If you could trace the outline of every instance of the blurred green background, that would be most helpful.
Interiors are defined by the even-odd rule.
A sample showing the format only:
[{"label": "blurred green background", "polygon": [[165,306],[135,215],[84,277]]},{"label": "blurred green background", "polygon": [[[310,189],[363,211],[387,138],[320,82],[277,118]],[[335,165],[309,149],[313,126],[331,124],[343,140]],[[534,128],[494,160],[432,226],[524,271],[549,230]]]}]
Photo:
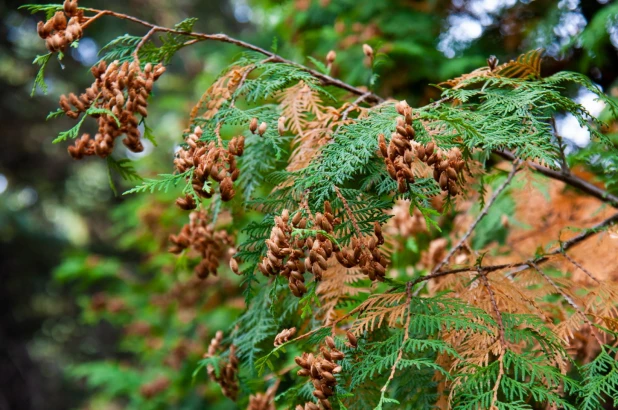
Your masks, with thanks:
[{"label": "blurred green background", "polygon": [[[74,124],[65,118],[45,122],[46,113],[56,110],[59,95],[82,90],[92,82],[89,67],[97,61],[100,48],[122,33],[145,34],[143,27],[105,17],[88,28],[77,49],[70,49],[61,64],[53,59],[46,72],[47,96],[38,89],[32,99],[30,93],[37,67],[30,64],[36,55],[47,53],[36,33],[36,22],[45,17],[18,10],[23,1],[0,1],[0,285],[0,409],[155,408],[234,408],[233,403],[204,388],[204,381],[192,384],[191,373],[214,330],[227,326],[243,307],[237,279],[228,274],[222,280],[204,285],[192,282],[173,257],[165,253],[167,233],[178,231],[187,217],[171,206],[174,195],[115,197],[109,186],[107,164],[96,157],[74,162],[67,154],[65,144],[52,144],[51,139]],[[483,65],[491,54],[505,61],[533,48],[546,48],[545,74],[567,69],[587,74],[602,88],[615,91],[618,68],[618,3],[609,1],[417,0],[362,2],[355,0],[307,0],[285,1],[255,0],[105,0],[81,0],[81,6],[116,10],[169,27],[190,16],[199,18],[195,31],[226,33],[268,48],[277,43],[279,55],[312,66],[310,56],[322,62],[330,49],[337,52],[333,74],[357,86],[373,86],[380,95],[407,99],[413,105],[426,103],[440,94],[433,85]],[[229,45],[207,43],[180,50],[157,85],[147,118],[159,146],[147,143],[143,154],[131,154],[119,143],[114,157],[134,159],[142,176],[172,172],[172,155],[186,125],[189,111],[210,84],[241,50]],[[172,384],[163,396],[144,402],[139,387],[163,374]],[[572,149],[586,144],[587,136],[566,117],[558,122]],[[363,64],[362,43],[372,44],[381,59],[375,74]],[[600,112],[588,96],[573,89],[573,96],[594,112]],[[111,174],[121,193],[132,186]],[[103,310],[92,304],[105,299]],[[175,302],[165,301],[172,294]]]}]

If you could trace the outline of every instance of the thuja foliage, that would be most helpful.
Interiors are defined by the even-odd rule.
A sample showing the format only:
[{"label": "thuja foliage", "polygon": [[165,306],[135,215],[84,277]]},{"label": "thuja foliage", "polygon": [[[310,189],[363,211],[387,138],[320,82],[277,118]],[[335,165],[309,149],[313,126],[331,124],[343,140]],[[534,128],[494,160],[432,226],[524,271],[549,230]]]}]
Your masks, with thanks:
[{"label": "thuja foliage", "polygon": [[[80,37],[91,23],[101,18],[128,19],[149,29],[145,36],[123,35],[104,46],[102,59],[93,66],[94,83],[82,94],[62,95],[58,113],[77,120],[76,126],[56,138],[77,161],[89,156],[106,158],[111,171],[139,183],[124,195],[154,195],[147,210],[139,214],[126,203],[121,213],[136,214],[123,224],[149,227],[138,235],[153,235],[169,243],[168,255],[156,248],[142,250],[152,256],[141,268],[155,273],[156,295],[135,294],[141,282],[130,283],[125,299],[98,294],[85,304],[89,313],[102,312],[112,322],[128,326],[127,350],[142,353],[145,360],[169,365],[143,379],[138,371],[111,363],[87,364],[71,371],[112,397],[126,397],[135,408],[165,407],[166,403],[201,400],[191,384],[217,383],[227,398],[248,409],[353,409],[376,408],[530,409],[541,408],[595,409],[618,404],[618,367],[616,346],[618,286],[610,280],[601,280],[569,255],[571,249],[608,231],[618,218],[615,214],[551,243],[539,243],[532,253],[504,260],[505,250],[487,248],[483,236],[509,225],[493,211],[498,204],[515,207],[515,192],[524,185],[543,190],[539,182],[530,184],[534,171],[561,181],[614,208],[618,200],[613,194],[615,172],[605,176],[608,192],[571,172],[569,166],[581,161],[593,170],[615,159],[616,148],[603,123],[570,97],[571,87],[584,87],[607,107],[606,121],[615,121],[618,105],[582,74],[564,71],[542,77],[542,50],[533,50],[502,65],[492,56],[483,67],[437,85],[441,97],[418,108],[342,82],[328,74],[338,58],[333,51],[314,70],[253,45],[219,34],[194,33],[195,18],[186,20],[169,29],[111,11],[78,7],[76,0],[67,0],[63,5],[25,6],[48,14],[37,28],[51,54],[37,59],[44,71],[48,61]],[[156,178],[141,178],[127,159],[113,159],[114,148],[121,140],[130,151],[141,152],[149,104],[156,104],[153,88],[177,50],[203,41],[223,41],[244,49],[203,94],[188,114],[186,131],[177,138],[180,147]],[[592,135],[590,152],[567,158],[554,118],[569,113]],[[113,259],[94,262],[99,277],[120,286],[122,271]],[[184,215],[175,233],[157,226],[173,212],[171,194]],[[57,273],[63,280],[77,278],[85,267],[69,260]],[[224,313],[228,328],[214,333],[208,324]],[[585,284],[565,273],[573,265],[587,274]],[[199,308],[207,303],[234,305],[235,312]],[[361,47],[370,66],[380,58],[369,45]],[[86,121],[96,122],[97,134],[81,134],[80,127]],[[467,209],[466,229],[458,229],[452,221]],[[213,303],[203,297],[213,285],[220,291]],[[194,369],[193,380],[178,376],[187,365]],[[139,239],[129,236],[125,248],[139,248]],[[181,335],[181,344],[166,346],[173,334]],[[138,321],[132,315],[143,306],[148,306]],[[243,278],[239,285],[229,278],[235,274]],[[37,75],[36,84],[43,88],[43,74]],[[401,251],[402,242],[413,255]]]}]

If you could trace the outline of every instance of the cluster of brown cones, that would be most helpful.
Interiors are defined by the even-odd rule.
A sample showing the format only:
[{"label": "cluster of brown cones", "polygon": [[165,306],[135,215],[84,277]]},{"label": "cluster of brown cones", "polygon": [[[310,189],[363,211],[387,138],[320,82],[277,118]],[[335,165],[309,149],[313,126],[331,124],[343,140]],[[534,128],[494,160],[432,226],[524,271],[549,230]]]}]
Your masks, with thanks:
[{"label": "cluster of brown cones", "polygon": [[281,345],[289,341],[291,337],[295,336],[296,330],[296,329],[297,328],[293,327],[289,329],[285,329],[278,334],[276,336],[274,340],[274,346],[276,347]]},{"label": "cluster of brown cones", "polygon": [[[310,377],[314,387],[313,395],[317,398],[324,409],[329,410],[333,408],[328,398],[335,394],[334,390],[337,383],[337,380],[334,375],[341,372],[342,368],[336,362],[344,359],[344,353],[338,350],[332,337],[328,336],[325,340],[325,345],[320,347],[321,354],[316,356],[310,353],[305,353],[300,357],[295,358],[296,363],[302,368],[296,373],[301,376]],[[304,409],[319,409],[319,407],[313,403],[306,403]],[[303,410],[303,407],[299,405],[296,410]]]},{"label": "cluster of brown cones", "polygon": [[[211,380],[216,382],[221,386],[223,394],[227,397],[233,400],[236,400],[238,393],[239,387],[237,378],[239,361],[236,355],[236,345],[231,345],[229,349],[229,356],[227,361],[220,363],[219,369],[220,369],[218,376],[213,365],[207,365],[207,372]],[[211,341],[207,353],[204,354],[204,358],[213,357],[220,349],[223,338],[223,332],[218,331],[215,336]]]},{"label": "cluster of brown cones", "polygon": [[392,179],[397,180],[399,192],[403,193],[409,190],[408,183],[414,183],[415,179],[411,167],[414,159],[413,155],[411,142],[415,137],[415,132],[412,126],[411,108],[406,104],[399,102],[396,107],[398,111],[402,116],[397,118],[396,132],[392,133],[391,140],[388,147],[383,133],[379,135],[378,140],[380,150],[384,158],[388,172]]},{"label": "cluster of brown cones", "polygon": [[[96,81],[79,97],[72,93],[67,96],[63,94],[60,99],[60,107],[68,117],[75,119],[92,107],[99,109],[99,112],[90,114],[98,121],[98,131],[93,140],[88,133],[78,139],[73,146],[68,148],[70,155],[75,159],[81,159],[85,156],[95,155],[104,158],[110,155],[113,151],[115,140],[122,135],[126,135],[123,142],[131,152],[140,152],[144,149],[140,139],[141,134],[138,128],[139,121],[136,115],[147,116],[147,100],[152,90],[154,82],[164,73],[165,69],[161,64],[155,66],[147,63],[143,71],[137,61],[120,63],[116,60],[108,65],[103,61],[91,69]],[[112,112],[113,116],[100,111]]]},{"label": "cluster of brown cones", "polygon": [[210,224],[208,216],[205,211],[201,210],[192,212],[189,217],[189,223],[185,224],[178,235],[170,235],[169,239],[172,245],[169,249],[170,252],[177,254],[181,252],[185,249],[190,248],[198,253],[202,258],[201,262],[196,266],[195,271],[197,275],[200,279],[204,279],[211,275],[216,275],[220,262],[226,254],[227,249],[233,245],[234,241],[232,237],[227,231],[221,230],[215,230],[214,226]]},{"label": "cluster of brown cones", "polygon": [[294,229],[304,230],[308,224],[308,219],[299,211],[291,218],[288,210],[284,210],[281,216],[275,217],[275,225],[272,230],[270,238],[265,241],[268,248],[267,256],[258,265],[259,270],[266,276],[281,274],[288,279],[289,288],[294,295],[300,297],[307,291],[303,274],[307,271],[312,273],[317,280],[321,280],[322,274],[327,268],[327,262],[337,247],[320,230],[329,234],[333,234],[334,226],[339,222],[334,218],[330,204],[327,200],[324,205],[324,214],[318,212],[313,219],[311,229],[316,233],[303,238],[301,235],[293,236]]},{"label": "cluster of brown cones", "polygon": [[37,26],[38,35],[45,40],[46,47],[52,53],[62,50],[75,41],[80,39],[83,34],[82,25],[86,20],[83,15],[83,11],[78,10],[77,0],[65,0],[63,7],[63,11],[57,11],[49,20],[44,23],[40,21]]},{"label": "cluster of brown cones", "polygon": [[351,249],[344,249],[336,253],[336,258],[341,265],[348,268],[357,267],[372,280],[384,281],[386,271],[387,261],[380,251],[379,246],[384,243],[384,239],[379,222],[374,222],[374,236],[352,237],[351,244]]},{"label": "cluster of brown cones", "polygon": [[405,194],[409,189],[409,184],[415,183],[415,176],[411,168],[416,158],[434,168],[434,178],[439,184],[441,189],[453,197],[460,192],[459,185],[459,175],[462,171],[465,164],[458,148],[454,148],[446,152],[436,148],[433,142],[423,145],[415,141],[415,132],[412,126],[412,109],[405,101],[401,101],[396,104],[396,109],[401,116],[397,118],[396,131],[392,133],[391,139],[388,145],[383,134],[378,135],[378,145],[381,153],[384,158],[388,173],[392,179],[397,181],[398,191]]},{"label": "cluster of brown cones", "polygon": [[[229,141],[227,149],[213,141],[207,143],[201,140],[203,133],[201,128],[196,126],[193,133],[186,138],[187,147],[180,149],[174,161],[176,171],[182,173],[194,167],[191,182],[194,190],[199,197],[210,198],[213,194],[213,189],[204,189],[204,185],[210,178],[219,184],[219,192],[223,201],[229,201],[236,195],[232,183],[237,180],[240,174],[240,170],[237,166],[236,157],[242,156],[244,149],[244,136],[238,136]],[[177,200],[176,204],[182,209],[188,210],[196,208],[197,204],[192,195],[188,194],[186,196]]]},{"label": "cluster of brown cones", "polygon": [[274,402],[274,397],[279,383],[274,383],[266,392],[262,393],[257,393],[250,396],[249,402],[247,410],[276,410]]},{"label": "cluster of brown cones", "polygon": [[446,153],[446,159],[443,150],[435,150],[433,143],[428,143],[424,148],[421,144],[417,148],[417,157],[428,165],[434,168],[433,174],[434,178],[439,185],[442,191],[446,191],[452,196],[456,195],[460,192],[459,185],[459,176],[463,169],[465,164],[460,151],[457,147],[453,148]]}]

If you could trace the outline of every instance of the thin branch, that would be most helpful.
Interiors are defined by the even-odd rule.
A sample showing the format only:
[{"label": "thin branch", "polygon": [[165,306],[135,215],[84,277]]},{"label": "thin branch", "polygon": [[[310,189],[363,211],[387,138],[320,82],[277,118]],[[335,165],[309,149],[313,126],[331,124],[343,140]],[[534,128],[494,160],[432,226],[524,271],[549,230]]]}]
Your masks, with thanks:
[{"label": "thin branch", "polygon": [[501,381],[504,375],[504,356],[507,345],[506,346],[505,329],[502,314],[498,306],[493,289],[482,267],[477,267],[478,275],[488,293],[492,307],[496,316],[496,319],[498,327],[498,340],[500,344],[500,354],[498,359],[499,365],[499,369],[495,384],[492,389],[493,394],[490,409],[496,409],[495,403],[498,403],[498,394]]},{"label": "thin branch", "polygon": [[599,284],[600,284],[600,281],[589,271],[585,268],[579,263],[570,257],[566,252],[562,252],[561,254],[571,263],[575,266],[581,270],[588,276]]},{"label": "thin branch", "polygon": [[482,219],[487,215],[490,208],[495,202],[498,197],[506,188],[508,186],[519,169],[519,161],[515,160],[513,167],[504,183],[497,189],[493,192],[492,196],[474,222],[473,222],[465,233],[455,246],[451,248],[447,255],[436,265],[432,271],[432,275],[440,270],[450,259],[465,243]]},{"label": "thin branch", "polygon": [[567,294],[544,272],[539,268],[535,262],[531,262],[530,266],[542,276],[565,300],[572,307],[582,316],[584,320],[589,326],[591,330],[591,333],[598,343],[602,346],[603,344],[594,331],[594,325],[590,321],[583,310],[579,307],[573,299]]},{"label": "thin branch", "polygon": [[564,141],[561,135],[557,132],[556,122],[553,116],[550,121],[557,141],[561,157],[561,172],[564,174],[570,174],[570,170],[567,163],[565,151]]},{"label": "thin branch", "polygon": [[139,65],[139,59],[138,55],[139,51],[144,45],[149,38],[156,32],[159,31],[158,27],[154,27],[150,29],[146,35],[144,35],[133,51],[132,55],[135,60]]},{"label": "thin branch", "polygon": [[304,334],[298,336],[292,339],[285,343],[286,344],[300,340],[304,339],[314,334],[323,329],[331,327],[344,320],[348,318],[361,310],[362,305],[359,305],[343,316],[334,320],[332,325],[323,325],[316,328]]},{"label": "thin branch", "polygon": [[360,96],[346,108],[343,112],[341,117],[341,121],[344,122],[347,120],[349,113],[354,109],[361,103],[373,94],[370,92],[366,92],[366,93]]},{"label": "thin branch", "polygon": [[[605,228],[618,222],[618,212],[602,221],[592,227],[585,230],[581,233],[562,243],[560,247],[542,256],[522,261],[506,264],[484,266],[483,271],[487,273],[507,269],[527,269],[531,267],[531,263],[541,264],[549,260],[553,256],[564,253],[567,250],[579,244],[589,238],[600,232]],[[418,278],[412,282],[413,286],[419,283],[439,277],[465,272],[477,271],[477,266],[469,266],[460,268],[437,272]]]},{"label": "thin branch", "polygon": [[478,276],[481,280],[489,295],[490,301],[496,315],[496,319],[498,326],[498,336],[502,349],[506,348],[505,331],[504,324],[503,320],[502,315],[498,307],[494,292],[484,271],[484,268],[479,267],[477,270],[478,272]]},{"label": "thin branch", "polygon": [[[571,174],[565,174],[532,162],[527,162],[531,167],[542,174],[553,179],[559,180],[590,195],[595,197],[609,204],[613,207],[618,208],[618,197],[598,187],[583,179]],[[512,161],[517,158],[511,153],[507,151],[495,151],[495,153],[504,158]]]},{"label": "thin branch", "polygon": [[[215,41],[232,44],[264,55],[270,58],[272,62],[288,64],[300,69],[310,74],[321,81],[323,85],[331,85],[347,91],[360,97],[368,93],[364,90],[360,89],[330,76],[304,66],[303,65],[284,58],[272,52],[247,42],[230,37],[224,34],[208,34],[196,32],[185,32],[165,27],[159,26],[149,22],[121,13],[105,10],[106,11],[90,8],[83,8],[83,10],[97,14],[88,21],[85,26],[104,15],[109,15],[118,18],[134,22],[157,31],[192,37],[196,40],[205,41]],[[369,102],[378,103],[384,101],[383,98],[373,93],[370,93],[363,99]],[[190,41],[185,44],[194,44]]]},{"label": "thin branch", "polygon": [[406,303],[408,307],[407,310],[406,320],[404,326],[404,335],[401,346],[398,351],[397,357],[393,364],[389,377],[384,385],[381,389],[382,394],[384,394],[390,383],[394,378],[398,364],[402,358],[405,345],[406,342],[409,338],[409,329],[411,317],[410,310],[410,304],[412,296],[412,292],[411,291],[412,287],[410,281],[406,286]]},{"label": "thin branch", "polygon": [[499,370],[497,378],[493,388],[492,405],[491,410],[497,409],[496,405],[494,404],[498,402],[498,394],[501,381],[501,380],[504,375],[504,353],[502,353],[499,357],[498,359],[499,363]]},{"label": "thin branch", "polygon": [[347,201],[343,196],[337,186],[334,186],[335,191],[338,197],[342,202],[345,210],[352,223],[357,235],[358,239],[360,240],[363,238],[362,233],[359,227],[356,219],[354,215],[351,210]]}]

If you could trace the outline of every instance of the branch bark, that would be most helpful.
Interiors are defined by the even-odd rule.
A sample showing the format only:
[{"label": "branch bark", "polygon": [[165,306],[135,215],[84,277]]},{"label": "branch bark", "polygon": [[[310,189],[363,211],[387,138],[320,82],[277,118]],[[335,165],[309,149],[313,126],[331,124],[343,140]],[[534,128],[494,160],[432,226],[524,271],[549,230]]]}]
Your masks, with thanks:
[{"label": "branch bark", "polygon": [[[551,169],[529,161],[529,165],[538,172],[553,179],[559,180],[590,195],[599,199],[604,202],[610,204],[613,208],[618,208],[618,197],[617,197],[598,187],[585,180],[570,173],[565,173]],[[505,151],[495,151],[496,154],[508,160],[513,161],[517,159],[511,152]]]},{"label": "branch bark", "polygon": [[[587,229],[578,235],[566,241],[561,243],[561,246],[554,250],[549,252],[545,255],[523,261],[507,264],[484,266],[482,268],[485,273],[508,269],[527,269],[532,267],[532,264],[540,264],[548,261],[551,257],[559,254],[563,254],[569,249],[577,245],[601,231],[601,230],[618,222],[618,212],[597,224]],[[418,278],[412,282],[413,286],[419,283],[435,278],[458,273],[475,271],[479,268],[476,266],[468,266],[460,268],[437,272]]]},{"label": "branch bark", "polygon": [[385,100],[374,93],[355,87],[340,80],[327,75],[290,60],[284,58],[277,54],[247,42],[222,34],[208,34],[196,32],[185,32],[161,26],[121,13],[105,10],[101,10],[90,8],[84,8],[85,11],[96,13],[84,26],[89,25],[102,16],[107,15],[126,20],[131,21],[151,29],[149,33],[156,31],[163,32],[190,37],[200,41],[215,41],[232,44],[248,50],[255,51],[268,57],[272,62],[288,64],[296,67],[310,74],[321,81],[325,85],[331,85],[347,91],[358,96],[362,96],[365,101],[372,103],[380,103]]}]

